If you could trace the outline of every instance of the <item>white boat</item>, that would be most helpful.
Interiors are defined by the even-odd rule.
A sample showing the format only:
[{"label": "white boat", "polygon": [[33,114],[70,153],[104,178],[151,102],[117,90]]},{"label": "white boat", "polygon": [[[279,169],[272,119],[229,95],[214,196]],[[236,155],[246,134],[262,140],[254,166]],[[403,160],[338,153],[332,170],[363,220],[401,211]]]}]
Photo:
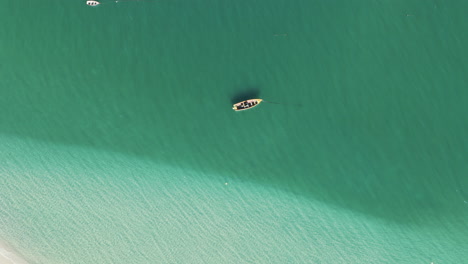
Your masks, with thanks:
[{"label": "white boat", "polygon": [[86,4],[90,6],[96,6],[100,4],[100,2],[92,0],[88,0],[90,1],[86,1]]},{"label": "white boat", "polygon": [[256,106],[262,102],[264,100],[260,99],[251,99],[247,100],[237,103],[233,105],[233,110],[238,111],[240,111],[250,109]]}]

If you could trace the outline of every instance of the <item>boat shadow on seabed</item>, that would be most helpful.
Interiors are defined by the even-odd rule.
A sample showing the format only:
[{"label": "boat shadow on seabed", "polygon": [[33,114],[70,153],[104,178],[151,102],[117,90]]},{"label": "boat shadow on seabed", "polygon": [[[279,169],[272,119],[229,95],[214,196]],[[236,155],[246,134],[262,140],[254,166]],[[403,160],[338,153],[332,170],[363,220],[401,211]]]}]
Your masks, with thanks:
[{"label": "boat shadow on seabed", "polygon": [[234,94],[231,98],[231,104],[233,104],[246,100],[253,98],[259,98],[260,96],[260,90],[257,88],[247,88],[247,89],[241,92]]}]

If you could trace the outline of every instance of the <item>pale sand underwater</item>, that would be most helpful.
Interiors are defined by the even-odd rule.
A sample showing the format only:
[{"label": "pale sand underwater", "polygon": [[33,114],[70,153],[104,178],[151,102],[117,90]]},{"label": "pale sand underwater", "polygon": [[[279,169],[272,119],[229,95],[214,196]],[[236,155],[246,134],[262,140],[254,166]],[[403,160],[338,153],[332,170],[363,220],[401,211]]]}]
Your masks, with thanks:
[{"label": "pale sand underwater", "polygon": [[2,192],[0,203],[9,205],[0,214],[2,239],[13,241],[24,257],[34,263],[46,264],[113,263],[384,263],[390,261],[401,263],[459,263],[463,257],[463,235],[457,223],[446,221],[441,228],[436,220],[426,226],[409,226],[392,223],[265,186],[235,178],[187,171],[160,165],[151,161],[108,152],[70,146],[58,146],[34,141],[1,136],[2,141],[11,161],[0,169]]}]

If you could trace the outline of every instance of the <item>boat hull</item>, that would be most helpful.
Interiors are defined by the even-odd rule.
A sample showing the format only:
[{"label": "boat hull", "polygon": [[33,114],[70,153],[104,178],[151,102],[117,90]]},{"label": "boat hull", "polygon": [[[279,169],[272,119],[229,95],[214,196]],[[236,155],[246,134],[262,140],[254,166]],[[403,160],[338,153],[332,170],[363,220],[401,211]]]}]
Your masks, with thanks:
[{"label": "boat hull", "polygon": [[100,2],[92,0],[88,0],[86,3],[87,5],[92,6],[96,6],[100,4]]},{"label": "boat hull", "polygon": [[232,109],[235,111],[242,111],[246,110],[251,109],[259,105],[263,100],[261,99],[251,99],[243,101],[237,103],[233,105]]}]

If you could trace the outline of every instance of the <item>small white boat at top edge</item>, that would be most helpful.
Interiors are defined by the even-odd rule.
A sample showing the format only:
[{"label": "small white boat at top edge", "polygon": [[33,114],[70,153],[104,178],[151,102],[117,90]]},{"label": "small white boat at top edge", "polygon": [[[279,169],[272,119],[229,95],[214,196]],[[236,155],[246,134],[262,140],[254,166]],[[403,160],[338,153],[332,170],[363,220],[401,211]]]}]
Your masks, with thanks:
[{"label": "small white boat at top edge", "polygon": [[92,0],[88,0],[90,1],[86,1],[86,4],[90,6],[96,6],[100,4],[100,2]]}]

